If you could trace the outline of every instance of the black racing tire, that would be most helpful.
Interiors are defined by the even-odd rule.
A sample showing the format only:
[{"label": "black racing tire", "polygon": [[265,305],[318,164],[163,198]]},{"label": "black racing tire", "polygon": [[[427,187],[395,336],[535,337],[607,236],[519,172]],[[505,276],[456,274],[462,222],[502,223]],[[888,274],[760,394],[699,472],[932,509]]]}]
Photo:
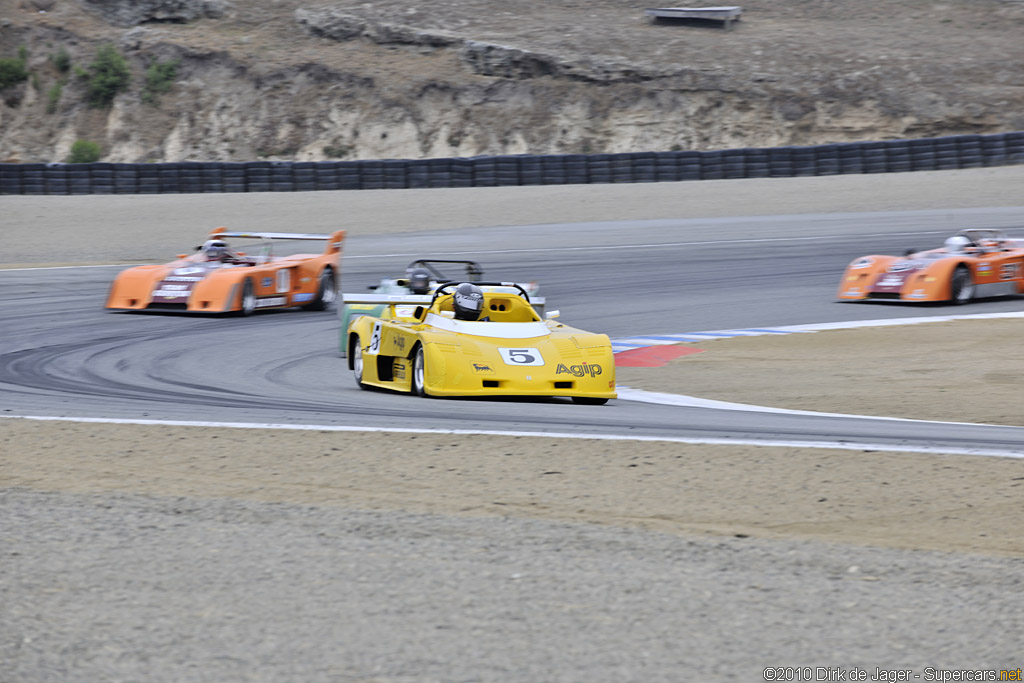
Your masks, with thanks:
[{"label": "black racing tire", "polygon": [[361,343],[358,337],[353,337],[353,341],[350,342],[349,355],[351,359],[354,380],[360,389],[367,390],[368,386],[363,381],[364,356],[363,355]]},{"label": "black racing tire", "polygon": [[425,387],[425,362],[423,346],[418,345],[413,355],[411,386],[410,393],[422,397],[429,397]]},{"label": "black racing tire", "polygon": [[606,404],[609,399],[605,398],[585,397],[571,397],[573,402],[574,403],[584,405],[602,405]]},{"label": "black racing tire", "polygon": [[954,305],[960,305],[968,303],[973,298],[975,291],[975,285],[969,269],[964,265],[958,265],[955,269],[951,278],[949,302]]},{"label": "black racing tire", "polygon": [[239,302],[239,308],[237,312],[238,316],[249,316],[255,311],[256,305],[256,300],[254,286],[251,278],[246,278],[243,282]]},{"label": "black racing tire", "polygon": [[302,307],[306,310],[317,311],[323,311],[330,307],[337,299],[337,287],[335,274],[333,268],[325,267],[318,277],[318,288],[317,293],[313,301]]}]

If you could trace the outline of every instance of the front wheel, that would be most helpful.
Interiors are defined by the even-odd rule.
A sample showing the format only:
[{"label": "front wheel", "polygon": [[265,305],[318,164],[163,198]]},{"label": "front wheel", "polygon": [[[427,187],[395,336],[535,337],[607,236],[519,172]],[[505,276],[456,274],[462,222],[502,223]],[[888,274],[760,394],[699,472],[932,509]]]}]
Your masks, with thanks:
[{"label": "front wheel", "polygon": [[414,355],[412,371],[412,386],[411,393],[421,397],[428,397],[425,386],[425,362],[423,346],[418,346]]},{"label": "front wheel", "polygon": [[256,298],[253,284],[251,279],[246,278],[243,283],[239,304],[238,315],[243,316],[248,316],[252,314],[256,307]]},{"label": "front wheel", "polygon": [[360,340],[357,336],[353,341],[352,347],[350,351],[355,382],[360,389],[366,390],[368,387],[363,383],[364,365],[363,353]]},{"label": "front wheel", "polygon": [[950,303],[957,305],[961,305],[968,302],[973,298],[975,290],[975,285],[969,270],[966,266],[961,265],[956,267],[951,278]]},{"label": "front wheel", "polygon": [[608,399],[606,398],[584,397],[575,396],[571,398],[574,403],[584,405],[603,405],[607,403]]}]

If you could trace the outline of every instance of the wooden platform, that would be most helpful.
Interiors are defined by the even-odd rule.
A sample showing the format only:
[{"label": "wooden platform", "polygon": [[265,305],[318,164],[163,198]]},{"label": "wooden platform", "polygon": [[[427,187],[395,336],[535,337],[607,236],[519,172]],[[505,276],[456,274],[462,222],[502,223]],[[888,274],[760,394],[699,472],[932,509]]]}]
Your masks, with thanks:
[{"label": "wooden platform", "polygon": [[652,8],[644,10],[646,15],[659,19],[683,19],[716,20],[724,22],[725,28],[729,31],[732,27],[732,22],[739,20],[742,13],[742,6],[724,6],[719,7],[671,8]]}]

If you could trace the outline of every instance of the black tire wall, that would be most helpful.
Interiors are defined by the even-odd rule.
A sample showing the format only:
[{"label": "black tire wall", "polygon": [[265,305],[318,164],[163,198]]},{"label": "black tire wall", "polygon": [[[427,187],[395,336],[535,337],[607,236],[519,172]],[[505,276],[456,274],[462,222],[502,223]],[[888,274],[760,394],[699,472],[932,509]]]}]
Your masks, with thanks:
[{"label": "black tire wall", "polygon": [[304,162],[267,161],[247,162],[188,162],[143,164],[98,162],[84,164],[38,163],[0,163],[0,194],[150,194],[340,190],[659,182],[718,179],[780,177],[924,171],[1024,164],[1024,131],[987,135],[962,135],[921,139],[829,144],[803,147],[749,148],[709,151],[682,151],[603,154],[510,155],[462,158]]}]

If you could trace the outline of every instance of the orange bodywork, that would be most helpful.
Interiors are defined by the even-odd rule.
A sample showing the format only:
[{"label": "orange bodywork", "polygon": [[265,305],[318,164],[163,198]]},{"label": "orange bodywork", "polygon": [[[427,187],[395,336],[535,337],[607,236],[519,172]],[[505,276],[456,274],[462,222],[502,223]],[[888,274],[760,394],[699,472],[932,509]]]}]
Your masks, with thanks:
[{"label": "orange bodywork", "polygon": [[943,248],[909,253],[902,257],[887,255],[871,255],[857,258],[846,267],[836,297],[841,300],[892,300],[908,302],[945,302],[961,304],[976,298],[1024,294],[1024,240],[1007,238],[1001,231],[986,229],[967,229],[959,233],[970,238],[970,243],[962,249],[953,251]]},{"label": "orange bodywork", "polygon": [[[232,252],[231,259],[211,264],[200,251],[165,264],[136,266],[121,272],[112,284],[105,308],[116,310],[173,310],[198,313],[223,313],[236,312],[247,314],[259,309],[299,307],[320,310],[335,301],[340,274],[340,260],[345,231],[323,234],[233,232],[221,227],[211,232],[208,238],[222,240],[242,238],[261,240],[261,253],[252,255],[244,252]],[[321,253],[272,256],[271,240],[322,240],[327,245]]]}]

